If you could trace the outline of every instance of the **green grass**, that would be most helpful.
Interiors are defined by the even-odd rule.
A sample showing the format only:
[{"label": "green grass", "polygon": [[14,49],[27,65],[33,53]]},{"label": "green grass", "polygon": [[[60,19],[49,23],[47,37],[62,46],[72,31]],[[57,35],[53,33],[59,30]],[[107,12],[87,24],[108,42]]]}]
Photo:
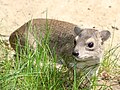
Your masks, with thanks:
[{"label": "green grass", "polygon": [[105,55],[103,62],[102,61],[102,66],[104,70],[110,73],[113,73],[115,68],[119,67],[119,64],[117,63],[120,57],[120,51],[119,53],[120,49],[120,45],[116,45],[116,46],[112,48],[108,51],[106,51],[104,57]]},{"label": "green grass", "polygon": [[[86,88],[82,89],[78,88],[85,79],[87,75],[86,73],[85,73],[78,77],[76,73],[76,67],[74,67],[74,73],[73,77],[69,74],[68,69],[64,66],[60,69],[56,68],[57,57],[54,49],[53,51],[50,50],[49,45],[49,31],[41,42],[41,44],[37,43],[37,49],[33,52],[27,42],[29,41],[26,41],[25,50],[22,51],[18,54],[17,52],[15,57],[10,57],[10,48],[9,48],[4,45],[3,41],[0,41],[0,46],[1,50],[0,50],[2,53],[0,57],[0,90],[91,90]],[[119,68],[120,66],[117,65],[117,62],[119,58],[120,55],[119,52],[117,56],[114,56],[114,54],[118,49],[120,47],[116,46],[105,53],[105,57],[102,64],[101,65],[100,72],[104,71],[104,70],[111,74],[112,73],[116,73],[117,76],[119,72],[115,72],[114,69]],[[91,83],[93,90],[97,90],[97,87],[100,86],[101,90],[113,89],[111,87],[104,84],[99,84],[97,81],[98,77],[94,76],[89,82]],[[50,28],[46,28],[47,31]],[[16,50],[18,50],[18,47],[16,47]],[[52,53],[54,51],[53,55]]]}]

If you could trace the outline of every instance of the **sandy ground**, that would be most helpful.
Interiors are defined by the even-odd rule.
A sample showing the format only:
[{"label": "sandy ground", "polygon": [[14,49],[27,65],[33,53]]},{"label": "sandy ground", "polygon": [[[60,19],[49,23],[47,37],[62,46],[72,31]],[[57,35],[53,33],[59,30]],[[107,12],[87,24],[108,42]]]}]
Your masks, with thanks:
[{"label": "sandy ground", "polygon": [[0,0],[0,34],[5,35],[9,35],[15,30],[23,24],[32,18],[46,18],[46,12],[47,14],[47,18],[49,18],[66,21],[79,25],[82,28],[92,28],[94,27],[99,30],[108,30],[112,33],[112,37],[111,38],[107,43],[108,46],[112,40],[113,44],[113,46],[120,44],[120,0]]},{"label": "sandy ground", "polygon": [[114,31],[115,35],[114,40],[114,44],[120,44],[120,21],[120,8],[119,10],[120,4],[120,0],[23,0],[0,0],[0,34],[10,35],[11,33],[23,24],[32,18],[46,18],[46,11],[47,13],[47,17],[49,18],[61,20],[70,22],[78,25],[82,28],[91,28],[95,27],[97,29],[101,30],[106,29],[112,32]]},{"label": "sandy ground", "polygon": [[[78,25],[82,28],[92,28],[94,27],[99,30],[106,30],[106,29],[112,32],[114,32],[114,45],[119,44],[120,44],[120,39],[119,41],[120,35],[120,25],[119,27],[120,21],[120,8],[119,10],[120,4],[120,0],[23,0],[0,0],[0,34],[7,35],[9,35],[15,30],[23,24],[32,18],[46,18],[46,12],[47,14],[47,18],[49,18],[61,20],[70,22]],[[109,40],[108,43],[110,42]]]}]

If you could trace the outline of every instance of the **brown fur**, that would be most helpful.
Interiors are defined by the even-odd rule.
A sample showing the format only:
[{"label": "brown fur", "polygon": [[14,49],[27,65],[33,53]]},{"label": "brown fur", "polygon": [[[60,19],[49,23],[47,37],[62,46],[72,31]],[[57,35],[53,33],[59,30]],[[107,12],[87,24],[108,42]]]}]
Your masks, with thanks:
[{"label": "brown fur", "polygon": [[[41,37],[40,36],[41,33],[42,37],[44,37],[46,30],[47,27],[49,27],[50,31],[50,44],[51,50],[55,45],[56,43],[56,52],[63,55],[66,54],[72,55],[71,52],[72,54],[73,45],[71,44],[75,44],[73,42],[75,37],[74,34],[74,29],[76,25],[74,25],[74,24],[62,21],[60,21],[52,19],[47,19],[49,20],[43,19],[33,19],[26,23],[22,26],[16,30],[12,33],[9,39],[11,46],[15,51],[16,49],[16,43],[18,40],[19,38],[20,42],[19,49],[24,46],[25,46],[26,35],[27,37],[28,35],[28,40],[30,45],[31,45],[32,48],[36,48],[36,44],[34,43],[35,39],[35,36],[40,42]],[[33,29],[30,29],[31,28]]]}]

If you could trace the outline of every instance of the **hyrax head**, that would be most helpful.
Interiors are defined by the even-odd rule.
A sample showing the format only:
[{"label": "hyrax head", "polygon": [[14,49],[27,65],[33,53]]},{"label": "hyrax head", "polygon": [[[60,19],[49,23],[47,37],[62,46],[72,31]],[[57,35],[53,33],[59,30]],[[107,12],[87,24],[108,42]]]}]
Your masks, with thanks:
[{"label": "hyrax head", "polygon": [[97,60],[101,58],[103,50],[103,45],[105,40],[106,41],[110,36],[110,32],[106,30],[100,31],[93,29],[81,29],[77,27],[75,27],[74,31],[77,36],[75,37],[74,42],[74,49],[72,53],[75,57],[77,61],[83,61],[90,60],[94,60],[98,59]]}]

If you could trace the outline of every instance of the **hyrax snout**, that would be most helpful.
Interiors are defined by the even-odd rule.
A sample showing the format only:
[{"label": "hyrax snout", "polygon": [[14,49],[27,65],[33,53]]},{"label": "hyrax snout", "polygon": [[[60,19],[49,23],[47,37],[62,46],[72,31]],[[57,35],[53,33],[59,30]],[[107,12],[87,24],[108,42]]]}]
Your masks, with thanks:
[{"label": "hyrax snout", "polygon": [[[109,38],[110,34],[110,32],[105,30],[100,32],[100,31],[93,29],[81,29],[75,25],[74,24],[62,21],[60,21],[52,19],[33,19],[26,23],[22,26],[12,33],[9,39],[11,46],[14,50],[16,50],[16,46],[18,45],[18,51],[20,51],[20,49],[23,49],[25,45],[25,41],[28,40],[28,42],[31,47],[32,48],[36,49],[38,40],[39,44],[44,37],[46,32],[46,28],[49,27],[50,35],[49,34],[50,42],[50,48],[52,51],[53,47],[56,47],[56,52],[57,56],[64,57],[72,57],[72,53],[75,58],[76,58],[75,62],[77,63],[76,65],[78,69],[87,66],[93,65],[100,62],[100,59],[102,55],[103,50],[103,46],[104,42],[105,41]],[[68,59],[66,62],[68,66],[72,67],[74,64],[73,60]],[[15,43],[19,40],[19,43],[17,44]],[[37,42],[36,40],[37,37]]]}]

